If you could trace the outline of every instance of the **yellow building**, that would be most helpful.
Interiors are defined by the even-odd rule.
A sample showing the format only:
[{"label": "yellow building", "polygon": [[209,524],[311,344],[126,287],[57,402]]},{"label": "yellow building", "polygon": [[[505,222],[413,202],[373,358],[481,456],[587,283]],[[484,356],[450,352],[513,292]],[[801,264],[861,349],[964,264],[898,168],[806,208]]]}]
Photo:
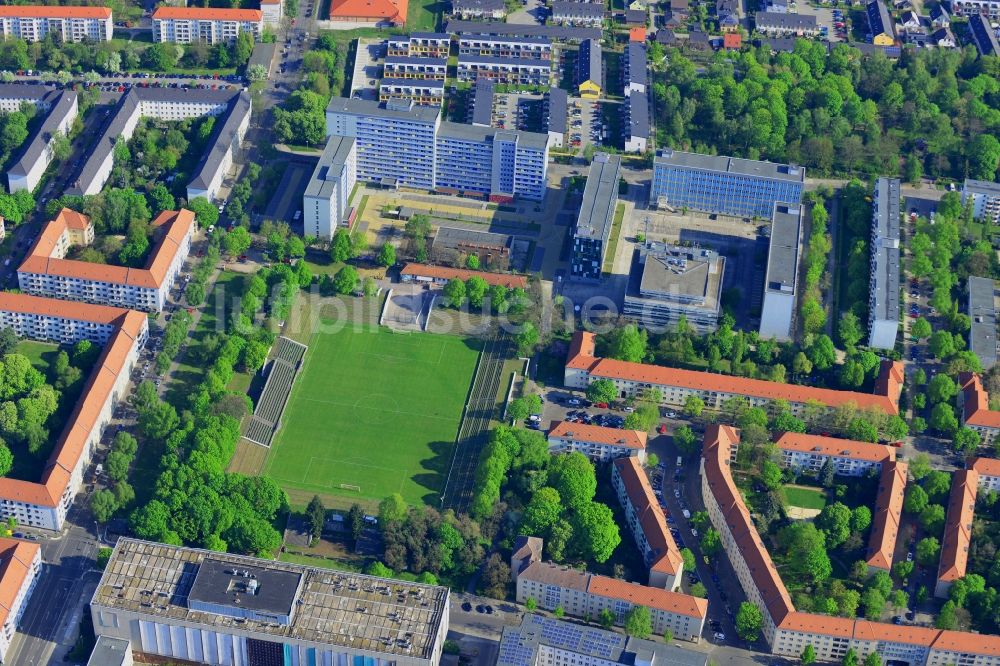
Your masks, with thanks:
[{"label": "yellow building", "polygon": [[579,96],[588,99],[598,99],[602,92],[603,70],[602,51],[599,41],[594,39],[587,39],[582,42],[579,49],[577,63],[577,83]]},{"label": "yellow building", "polygon": [[866,13],[873,44],[879,46],[892,46],[895,42],[894,23],[883,0],[870,0],[866,6]]}]

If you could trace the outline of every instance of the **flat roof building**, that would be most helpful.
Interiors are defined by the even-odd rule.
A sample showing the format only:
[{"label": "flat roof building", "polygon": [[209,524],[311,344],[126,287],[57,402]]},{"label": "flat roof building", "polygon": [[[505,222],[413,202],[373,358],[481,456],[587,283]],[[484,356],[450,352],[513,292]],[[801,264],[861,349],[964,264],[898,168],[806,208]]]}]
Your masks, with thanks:
[{"label": "flat roof building", "polygon": [[472,116],[472,120],[471,124],[483,127],[492,127],[493,99],[495,85],[492,81],[485,77],[476,80],[474,87]]},{"label": "flat roof building", "polygon": [[568,92],[559,87],[553,86],[549,88],[545,101],[545,110],[547,129],[549,140],[549,147],[563,147],[568,125]]},{"label": "flat roof building", "polygon": [[674,326],[682,316],[699,334],[716,330],[721,304],[721,296],[726,259],[713,250],[703,248],[672,245],[648,241],[637,250],[638,271],[634,270],[625,297],[623,314],[649,328]]},{"label": "flat roof building", "polygon": [[797,292],[797,276],[801,229],[801,204],[788,204],[779,202],[775,204],[770,233],[767,266],[765,276],[764,293],[759,332],[761,337],[785,341],[792,339],[792,327],[796,308]]},{"label": "flat roof building", "polygon": [[599,39],[588,39],[581,42],[577,56],[576,69],[576,85],[579,96],[589,99],[596,99],[600,97],[604,89],[603,62],[601,45]]},{"label": "flat roof building", "polygon": [[508,235],[463,228],[439,226],[429,249],[432,260],[439,263],[456,265],[460,262],[464,263],[463,259],[473,255],[479,258],[480,266],[490,270],[508,270],[510,261],[512,237]]},{"label": "flat roof building", "polygon": [[984,370],[992,368],[997,363],[997,313],[995,297],[995,282],[990,278],[968,276],[968,313],[970,321],[969,347],[979,360]]},{"label": "flat roof building", "polygon": [[352,137],[330,136],[303,194],[303,227],[305,235],[311,235],[320,238],[331,238],[346,217],[350,197],[357,180],[357,159],[356,142]]},{"label": "flat roof building", "polygon": [[448,58],[451,45],[451,35],[447,33],[416,32],[406,35],[390,35],[386,40],[388,56],[406,56],[428,58]]},{"label": "flat roof building", "polygon": [[621,157],[600,152],[595,154],[588,175],[578,215],[574,229],[570,274],[571,279],[596,282],[600,280],[613,222],[613,217],[617,203],[620,174]]},{"label": "flat roof building", "polygon": [[650,205],[676,210],[687,208],[711,213],[750,217],[772,217],[775,203],[782,202],[793,204],[800,202],[804,185],[805,169],[798,166],[720,156],[716,156],[665,149],[655,158],[653,177],[650,193]]},{"label": "flat roof building", "polygon": [[113,26],[112,10],[108,7],[92,6],[69,6],[9,5],[0,7],[0,33],[4,38],[13,37],[29,42],[42,41],[51,33],[61,42],[79,42],[83,41],[104,42],[112,40]]},{"label": "flat roof building", "polygon": [[440,107],[444,99],[445,83],[444,79],[422,79],[410,77],[406,78],[384,78],[379,81],[379,102],[410,103],[435,107]]},{"label": "flat roof building", "polygon": [[881,178],[877,181],[873,199],[873,213],[871,237],[871,266],[869,300],[868,345],[873,348],[890,350],[894,348],[899,324],[900,254],[900,179]]},{"label": "flat roof building", "polygon": [[627,128],[624,128],[624,152],[635,153],[643,153],[647,150],[650,131],[649,112],[649,102],[646,92],[632,91],[627,98],[625,104]]},{"label": "flat roof building", "polygon": [[132,666],[134,662],[130,641],[101,636],[97,641],[87,662],[87,666]]},{"label": "flat roof building", "polygon": [[152,16],[153,42],[168,42],[184,44],[199,42],[209,44],[229,43],[234,41],[240,33],[250,33],[255,41],[259,41],[264,27],[263,12],[259,9],[180,7],[163,6],[155,10]]},{"label": "flat roof building", "polygon": [[433,666],[439,664],[449,621],[449,594],[446,588],[227,554],[120,538],[91,601],[91,612],[96,635],[131,641],[135,652],[152,657],[195,661],[214,665],[241,663],[248,651],[264,663],[291,659],[294,663],[390,662],[403,666]]},{"label": "flat roof building", "polygon": [[457,77],[459,81],[472,82],[484,77],[498,84],[510,85],[548,86],[552,70],[552,60],[533,57],[502,57],[487,55],[459,54],[457,62]]},{"label": "flat roof building", "polygon": [[973,217],[978,220],[991,222],[995,224],[1000,223],[1000,183],[989,181],[976,180],[967,178],[964,182],[962,193],[962,203],[967,205],[971,202]]}]

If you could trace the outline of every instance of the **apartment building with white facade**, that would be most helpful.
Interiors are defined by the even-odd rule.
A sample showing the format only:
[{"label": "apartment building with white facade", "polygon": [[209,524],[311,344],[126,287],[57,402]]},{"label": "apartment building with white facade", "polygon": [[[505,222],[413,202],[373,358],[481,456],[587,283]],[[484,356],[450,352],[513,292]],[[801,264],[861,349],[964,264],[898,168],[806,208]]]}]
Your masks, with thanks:
[{"label": "apartment building with white facade", "polygon": [[250,124],[252,105],[249,91],[244,90],[229,100],[227,107],[222,113],[209,140],[209,147],[201,158],[187,187],[187,197],[189,201],[197,197],[203,197],[210,201],[216,201],[225,177],[229,174]]},{"label": "apartment building with white facade", "polygon": [[379,81],[379,88],[378,93],[380,102],[411,102],[415,104],[436,107],[440,107],[444,100],[445,83],[444,79],[394,78],[384,78]]},{"label": "apartment building with white facade", "polygon": [[[970,179],[965,179],[962,191],[962,204],[971,204],[974,218],[985,222],[1000,223],[1000,183]],[[1000,2],[992,2],[996,7],[1000,9]],[[1000,10],[996,19],[1000,21]]]},{"label": "apartment building with white facade", "polygon": [[303,217],[304,233],[319,238],[330,239],[346,218],[349,200],[357,180],[357,162],[356,141],[351,137],[330,136],[303,194]]},{"label": "apartment building with white facade", "polygon": [[255,41],[259,41],[264,27],[263,12],[259,9],[210,8],[162,6],[157,9],[152,16],[153,41],[184,44],[199,42],[212,45],[233,42],[240,33],[246,32],[252,34]]},{"label": "apartment building with white facade", "polygon": [[[46,91],[42,97],[34,103],[38,111],[45,114],[42,122],[28,140],[17,159],[7,170],[8,191],[33,190],[38,186],[45,171],[53,159],[53,145],[58,138],[68,135],[79,112],[77,93],[72,91],[62,91],[50,89],[43,86],[0,86],[0,97],[11,88],[33,87]],[[6,108],[22,102],[23,98],[19,91],[15,92],[11,91],[2,106]]]},{"label": "apartment building with white facade", "polygon": [[85,41],[102,42],[111,40],[113,31],[112,11],[109,7],[85,6],[74,6],[8,5],[0,7],[0,33],[5,38],[18,38],[28,42],[42,41],[51,33],[61,42],[78,42]]},{"label": "apartment building with white facade", "polygon": [[260,8],[265,26],[275,28],[280,27],[283,16],[283,0],[260,0]]},{"label": "apartment building with white facade", "polygon": [[414,32],[407,35],[392,35],[387,38],[387,57],[398,57],[442,58],[447,59],[449,55],[451,46],[451,35],[447,33]]},{"label": "apartment building with white facade", "polygon": [[457,67],[457,79],[463,82],[474,82],[479,79],[484,78],[501,85],[549,86],[552,70],[552,61],[547,59],[526,57],[517,58],[464,54],[458,56]]},{"label": "apartment building with white facade", "polygon": [[993,492],[1000,492],[1000,460],[991,458],[977,457],[969,468],[977,471],[977,481],[979,487]]},{"label": "apartment building with white facade", "polygon": [[458,56],[487,56],[499,58],[552,60],[553,48],[552,40],[546,37],[503,35],[465,34],[458,34]]},{"label": "apartment building with white facade", "polygon": [[189,253],[195,226],[194,214],[188,210],[162,212],[152,223],[157,239],[146,266],[140,269],[65,259],[70,246],[87,245],[93,241],[93,227],[88,217],[69,209],[63,209],[56,218],[45,226],[18,270],[18,285],[24,293],[45,297],[102,304],[160,313],[166,303],[167,297]]},{"label": "apartment building with white facade", "polygon": [[555,454],[579,452],[595,462],[605,462],[622,457],[635,457],[645,465],[646,455],[647,433],[641,431],[614,428],[567,421],[554,422],[548,434],[549,452]]},{"label": "apartment building with white facade", "polygon": [[950,4],[951,12],[954,16],[963,16],[967,17],[975,15],[981,15],[993,21],[1000,21],[1000,3],[996,0],[951,0]]},{"label": "apartment building with white facade", "polygon": [[982,445],[991,446],[1000,433],[1000,411],[990,410],[989,395],[983,386],[979,375],[971,373],[959,373],[959,388],[958,405],[960,410],[962,425],[976,431],[980,436]]},{"label": "apartment building with white facade", "polygon": [[11,327],[19,337],[68,344],[86,339],[104,347],[82,391],[80,399],[68,418],[39,481],[33,482],[6,477],[0,479],[0,519],[15,518],[19,524],[49,530],[61,530],[67,512],[83,483],[83,473],[105,429],[110,423],[115,405],[125,396],[131,371],[148,336],[148,317],[139,311],[4,292],[0,294],[0,327]]},{"label": "apartment building with white facade", "polygon": [[564,385],[571,388],[586,389],[589,384],[598,379],[607,379],[614,382],[620,398],[634,397],[647,388],[658,388],[664,396],[661,405],[682,408],[688,396],[699,396],[709,410],[718,411],[727,399],[738,396],[746,397],[751,406],[766,406],[778,399],[787,402],[793,415],[800,416],[810,402],[830,409],[853,403],[856,407],[877,409],[889,414],[897,414],[899,396],[904,382],[902,362],[883,361],[872,394],[849,391],[840,391],[805,385],[796,385],[603,358],[595,356],[595,337],[593,333],[579,331],[573,334],[564,373]]},{"label": "apartment building with white facade", "polygon": [[[447,588],[224,553],[154,543],[120,537],[91,600],[90,611],[96,636],[130,641],[139,662],[181,661],[218,666],[257,664],[353,664],[409,666],[437,666],[441,661],[450,617],[450,596]],[[152,604],[147,601],[151,588],[159,592]]]},{"label": "apartment building with white facade", "polygon": [[615,459],[612,465],[612,485],[623,508],[628,526],[649,570],[648,586],[676,591],[682,581],[683,567],[683,558],[668,528],[663,511],[658,503],[645,472],[635,457]]},{"label": "apartment building with white facade", "polygon": [[851,440],[834,438],[795,432],[785,432],[774,442],[781,457],[780,462],[782,466],[794,469],[798,473],[807,472],[817,475],[828,460],[837,475],[857,477],[866,475],[873,469],[880,472],[883,464],[896,459],[896,449],[889,446]]},{"label": "apartment building with white facade", "polygon": [[40,544],[0,537],[0,662],[6,663],[6,656],[13,638],[42,569],[41,548]]},{"label": "apartment building with white facade", "polygon": [[899,325],[900,305],[900,180],[889,178],[878,178],[873,198],[873,211],[871,241],[868,343],[871,348],[890,350],[894,348]]}]

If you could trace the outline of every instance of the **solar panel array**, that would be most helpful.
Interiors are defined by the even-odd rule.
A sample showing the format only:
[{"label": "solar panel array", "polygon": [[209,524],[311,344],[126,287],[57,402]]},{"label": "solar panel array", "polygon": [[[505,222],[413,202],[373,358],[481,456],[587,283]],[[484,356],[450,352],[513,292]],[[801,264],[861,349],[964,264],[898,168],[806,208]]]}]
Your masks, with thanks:
[{"label": "solar panel array", "polygon": [[287,403],[295,377],[299,369],[307,347],[282,336],[277,339],[273,358],[271,362],[268,377],[253,415],[246,425],[243,436],[248,440],[266,447],[270,447],[275,433],[280,425],[280,418]]}]

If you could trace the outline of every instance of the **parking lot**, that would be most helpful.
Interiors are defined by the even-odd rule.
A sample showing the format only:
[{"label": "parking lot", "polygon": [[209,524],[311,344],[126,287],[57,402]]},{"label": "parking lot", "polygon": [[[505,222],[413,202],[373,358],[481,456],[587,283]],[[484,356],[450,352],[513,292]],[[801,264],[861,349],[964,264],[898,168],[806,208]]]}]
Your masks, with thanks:
[{"label": "parking lot", "polygon": [[845,18],[841,10],[824,7],[815,7],[804,1],[797,4],[797,12],[802,15],[812,15],[816,17],[817,24],[824,33],[820,35],[825,37],[831,42],[840,42],[846,40],[845,22]]}]

